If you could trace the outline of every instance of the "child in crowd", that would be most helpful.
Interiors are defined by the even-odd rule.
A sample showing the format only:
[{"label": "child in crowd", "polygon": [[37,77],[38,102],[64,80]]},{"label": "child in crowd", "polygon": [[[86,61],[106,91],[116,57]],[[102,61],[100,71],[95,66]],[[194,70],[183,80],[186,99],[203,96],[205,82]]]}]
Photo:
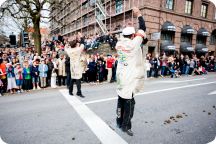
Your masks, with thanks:
[{"label": "child in crowd", "polygon": [[14,94],[16,87],[17,89],[15,78],[14,68],[11,63],[8,63],[7,66],[6,70],[7,74],[7,90],[10,91],[11,94]]},{"label": "child in crowd", "polygon": [[104,78],[103,74],[104,72],[104,66],[101,60],[98,60],[97,69],[97,78],[98,76],[97,81],[102,82],[103,82]]},{"label": "child in crowd", "polygon": [[37,61],[33,61],[33,64],[30,69],[31,73],[33,88],[33,90],[35,90],[37,89],[35,88],[40,89],[39,84],[39,71],[38,66],[36,62]]},{"label": "child in crowd", "polygon": [[20,63],[17,63],[16,66],[16,68],[14,69],[16,81],[16,84],[18,88],[18,93],[22,92],[23,78],[22,72],[23,70],[20,65]]},{"label": "child in crowd", "polygon": [[23,68],[24,66],[23,71],[23,90],[24,90],[28,92],[30,91],[32,87],[31,74],[31,73],[28,61],[25,60],[23,64]]},{"label": "child in crowd", "polygon": [[55,62],[53,61],[55,60],[52,60],[54,67],[52,70],[51,79],[51,88],[56,88],[57,87],[56,84],[56,79],[57,75],[56,70],[57,72],[57,66]]},{"label": "child in crowd", "polygon": [[39,66],[39,71],[40,75],[39,73],[41,83],[41,87],[44,88],[46,87],[46,81],[48,69],[48,67],[45,63],[45,60],[43,59],[42,58],[41,63]]}]

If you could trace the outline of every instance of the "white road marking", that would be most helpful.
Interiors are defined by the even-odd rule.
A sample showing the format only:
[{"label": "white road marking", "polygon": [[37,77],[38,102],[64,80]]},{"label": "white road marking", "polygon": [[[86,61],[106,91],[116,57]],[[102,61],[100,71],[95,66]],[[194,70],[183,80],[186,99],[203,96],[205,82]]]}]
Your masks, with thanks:
[{"label": "white road marking", "polygon": [[213,91],[207,94],[210,95],[215,95],[216,94],[216,90],[214,91]]},{"label": "white road marking", "polygon": [[71,96],[68,94],[68,90],[60,90],[60,91],[65,98],[69,103],[75,110],[88,126],[103,144],[127,144],[127,142],[123,139],[114,131],[99,117],[92,111],[83,103],[77,98],[75,96]]},{"label": "white road marking", "polygon": [[2,139],[0,135],[0,144],[8,144],[6,143],[2,140]]},{"label": "white road marking", "polygon": [[208,143],[209,144],[216,144],[216,136],[215,139],[213,141]]},{"label": "white road marking", "polygon": [[187,80],[177,81],[172,80],[164,81],[160,81],[154,83],[182,83],[187,82],[198,81],[207,79],[205,78],[198,78],[196,79]]},{"label": "white road marking", "polygon": [[[164,89],[149,91],[141,93],[136,94],[135,96],[137,96],[149,94],[162,92],[167,91],[171,91],[173,90],[186,88],[195,87],[204,85],[215,84],[216,82],[215,80],[214,82],[210,82],[204,83],[194,84],[181,86],[175,87]],[[107,101],[116,100],[117,98],[118,97],[114,97],[110,98],[102,99],[98,100],[95,100],[83,103],[86,104],[90,104],[103,102]]]}]

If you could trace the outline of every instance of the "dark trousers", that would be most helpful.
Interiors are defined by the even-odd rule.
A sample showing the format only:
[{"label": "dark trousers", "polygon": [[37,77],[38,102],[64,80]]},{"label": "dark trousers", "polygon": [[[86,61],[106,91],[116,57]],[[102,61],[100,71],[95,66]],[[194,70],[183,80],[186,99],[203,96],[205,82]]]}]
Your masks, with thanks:
[{"label": "dark trousers", "polygon": [[69,88],[70,86],[71,78],[71,74],[69,73],[67,73],[67,81],[66,79],[67,83],[67,87]]},{"label": "dark trousers", "polygon": [[89,82],[95,82],[96,80],[96,73],[93,71],[89,71],[88,74]]},{"label": "dark trousers", "polygon": [[63,76],[58,76],[58,85],[61,86],[62,85],[62,81],[63,81],[63,85],[65,85],[65,77]]},{"label": "dark trousers", "polygon": [[77,89],[77,95],[81,95],[82,94],[81,89],[81,79],[71,79],[69,89],[69,93],[71,93],[72,95],[73,91],[73,86],[76,81]]},{"label": "dark trousers", "polygon": [[131,124],[131,120],[133,116],[134,112],[135,102],[134,98],[130,99],[124,99],[119,96],[118,98],[117,109],[117,119],[116,119],[118,127],[124,129],[122,130],[126,130],[131,129],[132,125]]},{"label": "dark trousers", "polygon": [[23,90],[31,90],[32,88],[32,80],[30,79],[24,79],[23,82]]},{"label": "dark trousers", "polygon": [[1,93],[6,93],[7,91],[7,78],[3,79],[1,79],[1,80],[3,84],[1,91]]},{"label": "dark trousers", "polygon": [[194,68],[190,68],[189,71],[189,75],[192,75],[194,70]]},{"label": "dark trousers", "polygon": [[85,82],[89,82],[88,77],[88,73],[86,72],[84,73],[83,73],[82,77],[82,81]]},{"label": "dark trousers", "polygon": [[158,76],[158,68],[155,68],[154,71],[154,77],[157,78]]},{"label": "dark trousers", "polygon": [[49,86],[51,86],[51,73],[52,72],[48,71],[46,80],[46,84],[47,88]]}]

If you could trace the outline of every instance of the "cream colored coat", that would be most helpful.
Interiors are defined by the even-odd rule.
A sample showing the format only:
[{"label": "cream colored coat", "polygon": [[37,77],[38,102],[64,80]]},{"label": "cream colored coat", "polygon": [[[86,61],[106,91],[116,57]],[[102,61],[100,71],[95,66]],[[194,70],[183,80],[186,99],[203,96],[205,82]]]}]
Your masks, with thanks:
[{"label": "cream colored coat", "polygon": [[65,58],[61,60],[60,57],[57,61],[58,67],[58,75],[61,76],[66,76],[66,71]]},{"label": "cream colored coat", "polygon": [[[121,97],[125,99],[130,99],[132,98],[132,94],[135,94],[143,90],[144,84],[144,62],[141,48],[141,44],[143,40],[144,39],[140,36],[136,36],[133,40],[127,38],[123,38],[117,43],[116,47],[118,54],[119,58],[118,56],[117,75],[117,94]],[[139,29],[138,33],[143,35],[144,37],[145,35],[144,31],[140,30]]]},{"label": "cream colored coat", "polygon": [[84,50],[84,46],[82,43],[80,46],[75,48],[71,48],[67,45],[65,49],[65,50],[70,58],[70,62],[71,76],[72,79],[80,79],[82,78],[83,70],[81,59],[81,55],[83,50]]}]

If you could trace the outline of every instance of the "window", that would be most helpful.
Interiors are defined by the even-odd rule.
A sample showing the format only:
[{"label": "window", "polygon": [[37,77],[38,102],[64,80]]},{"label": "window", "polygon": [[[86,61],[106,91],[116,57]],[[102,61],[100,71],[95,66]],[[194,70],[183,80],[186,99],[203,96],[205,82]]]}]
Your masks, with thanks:
[{"label": "window", "polygon": [[216,44],[216,35],[212,35],[211,38],[211,43],[212,45]]},{"label": "window", "polygon": [[210,43],[211,45],[215,45],[216,43],[216,34],[212,34],[210,39]]},{"label": "window", "polygon": [[188,14],[192,14],[192,10],[193,2],[192,0],[186,0],[185,7],[185,13]]},{"label": "window", "polygon": [[207,15],[208,5],[206,4],[202,4],[201,7],[201,16],[205,18],[207,17]]},{"label": "window", "polygon": [[166,8],[172,10],[174,9],[174,0],[166,0]]},{"label": "window", "polygon": [[116,14],[121,13],[123,10],[123,0],[116,0]]},{"label": "window", "polygon": [[83,23],[85,27],[88,23],[88,19],[86,14],[83,18]]},{"label": "window", "polygon": [[215,11],[215,21],[216,19],[216,9]]},{"label": "window", "polygon": [[182,34],[181,37],[181,42],[186,42],[191,44],[192,42],[192,35],[188,35]]},{"label": "window", "polygon": [[167,32],[161,32],[161,40],[173,41],[173,35],[171,33]]},{"label": "window", "polygon": [[197,39],[197,44],[202,44],[206,45],[207,38],[206,37],[198,36]]}]

